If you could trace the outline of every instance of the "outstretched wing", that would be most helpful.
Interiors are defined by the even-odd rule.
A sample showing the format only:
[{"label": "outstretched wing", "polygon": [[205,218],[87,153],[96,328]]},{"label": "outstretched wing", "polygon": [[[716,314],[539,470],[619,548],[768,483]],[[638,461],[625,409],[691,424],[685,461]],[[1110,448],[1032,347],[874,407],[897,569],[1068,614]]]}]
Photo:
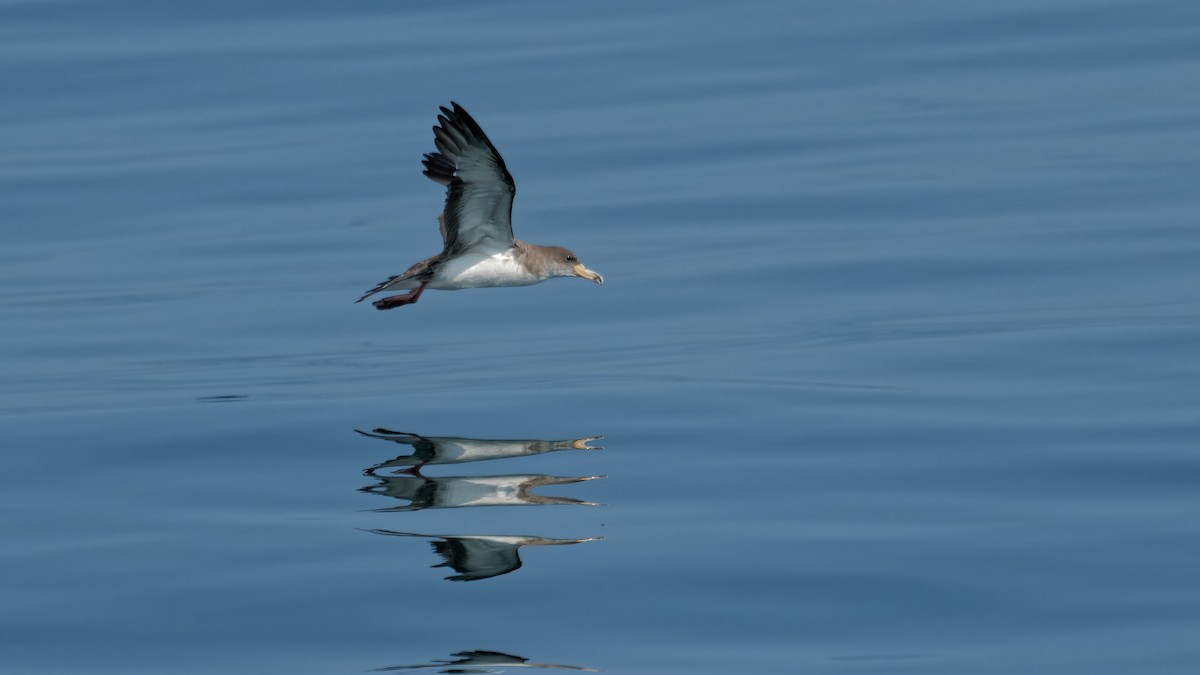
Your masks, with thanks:
[{"label": "outstretched wing", "polygon": [[503,159],[474,119],[458,103],[451,103],[452,109],[442,107],[438,125],[433,128],[437,152],[426,154],[424,159],[425,175],[435,181],[447,186],[447,196],[442,219],[443,255],[449,257],[473,247],[507,249],[514,241],[511,222],[511,208],[516,189],[513,179],[507,170]]}]

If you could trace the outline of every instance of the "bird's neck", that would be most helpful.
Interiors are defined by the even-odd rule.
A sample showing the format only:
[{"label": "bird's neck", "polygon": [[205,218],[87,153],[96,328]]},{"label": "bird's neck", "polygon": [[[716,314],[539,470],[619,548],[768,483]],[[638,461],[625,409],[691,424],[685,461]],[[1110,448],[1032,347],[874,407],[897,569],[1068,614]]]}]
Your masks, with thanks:
[{"label": "bird's neck", "polygon": [[512,248],[514,260],[524,265],[540,279],[547,279],[553,276],[552,272],[551,257],[546,251],[549,247],[532,244],[519,240],[515,240]]}]

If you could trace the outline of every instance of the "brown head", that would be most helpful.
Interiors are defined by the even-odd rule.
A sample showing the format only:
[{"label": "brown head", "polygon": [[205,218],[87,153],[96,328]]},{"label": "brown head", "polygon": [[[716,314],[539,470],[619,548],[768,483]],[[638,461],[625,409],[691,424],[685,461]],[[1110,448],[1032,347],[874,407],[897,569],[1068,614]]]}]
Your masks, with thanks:
[{"label": "brown head", "polygon": [[586,268],[572,251],[562,247],[554,246],[537,246],[538,254],[546,272],[546,277],[562,277],[577,276],[594,282],[599,285],[605,283],[602,275]]}]

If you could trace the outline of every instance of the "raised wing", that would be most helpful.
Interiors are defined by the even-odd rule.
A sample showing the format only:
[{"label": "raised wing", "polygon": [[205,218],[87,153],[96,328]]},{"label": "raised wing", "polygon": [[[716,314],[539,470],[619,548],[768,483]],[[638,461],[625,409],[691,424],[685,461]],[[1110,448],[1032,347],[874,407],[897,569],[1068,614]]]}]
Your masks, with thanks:
[{"label": "raised wing", "polygon": [[514,241],[511,222],[511,210],[516,188],[502,158],[475,120],[458,103],[452,103],[452,110],[442,107],[438,125],[433,128],[437,152],[426,154],[424,159],[425,175],[437,182],[447,186],[447,197],[441,222],[444,241],[444,255],[452,256],[472,247],[507,249]]}]

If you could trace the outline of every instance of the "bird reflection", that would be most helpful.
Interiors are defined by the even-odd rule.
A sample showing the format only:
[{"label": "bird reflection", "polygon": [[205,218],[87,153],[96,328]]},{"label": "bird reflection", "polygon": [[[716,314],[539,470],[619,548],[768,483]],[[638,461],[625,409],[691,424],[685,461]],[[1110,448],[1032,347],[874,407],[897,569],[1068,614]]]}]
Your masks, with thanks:
[{"label": "bird reflection", "polygon": [[392,666],[375,669],[370,672],[406,671],[422,669],[441,669],[440,673],[503,673],[505,668],[514,667],[571,670],[589,672],[598,672],[593,669],[575,666],[541,663],[531,663],[527,658],[500,652],[481,650],[472,650],[451,654],[456,660],[438,659],[428,664],[402,665]]},{"label": "bird reflection", "polygon": [[433,535],[399,532],[381,529],[371,529],[365,531],[388,536],[428,538],[433,549],[444,561],[432,567],[449,567],[459,574],[444,577],[451,581],[474,581],[504,575],[519,569],[523,565],[517,551],[523,546],[551,546],[575,544],[602,539],[604,537],[593,537],[581,539],[556,539],[525,535]]},{"label": "bird reflection", "polygon": [[588,446],[588,442],[604,438],[600,436],[566,440],[498,440],[427,436],[378,428],[370,432],[355,430],[360,434],[412,447],[412,453],[400,456],[369,468],[366,473],[371,474],[386,468],[398,468],[397,473],[418,473],[425,465],[454,464],[533,455],[563,450],[599,450],[604,448]]},{"label": "bird reflection", "polygon": [[374,510],[381,512],[485,506],[558,505],[579,505],[594,506],[599,504],[573,498],[537,495],[532,492],[534,488],[550,485],[564,485],[603,478],[606,476],[559,477],[534,474],[491,476],[455,476],[430,478],[419,474],[380,477],[372,474],[380,483],[364,487],[358,491],[406,501],[409,504]]}]

